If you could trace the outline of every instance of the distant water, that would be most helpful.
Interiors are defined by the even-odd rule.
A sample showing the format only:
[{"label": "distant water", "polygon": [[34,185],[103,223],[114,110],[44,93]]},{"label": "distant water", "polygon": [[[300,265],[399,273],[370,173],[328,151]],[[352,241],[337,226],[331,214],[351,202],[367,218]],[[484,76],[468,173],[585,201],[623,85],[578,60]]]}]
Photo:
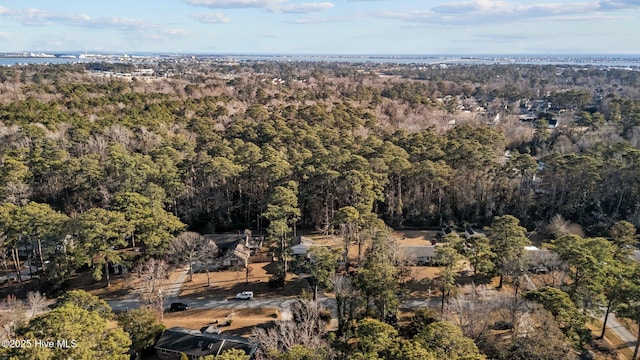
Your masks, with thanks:
[{"label": "distant water", "polygon": [[0,58],[0,66],[9,66],[27,64],[62,64],[78,62],[83,62],[83,59],[71,58],[57,58],[59,57],[51,58],[29,57],[25,58],[17,57],[13,57],[9,58]]},{"label": "distant water", "polygon": [[488,55],[484,56],[426,55],[379,55],[291,55],[222,55],[220,56],[201,56],[200,59],[208,59],[240,61],[271,61],[294,62],[300,61],[319,62],[377,63],[414,64],[432,65],[437,64],[447,64],[451,65],[458,64],[472,65],[511,64],[554,65],[628,67],[640,67],[640,57],[636,56],[548,56],[534,55],[528,56],[522,55],[514,56],[502,55],[492,56]]},{"label": "distant water", "polygon": [[[365,63],[414,64],[421,65],[446,64],[450,65],[459,64],[473,65],[484,64],[488,65],[496,64],[562,65],[579,66],[603,66],[607,67],[632,68],[636,69],[640,68],[640,56],[549,56],[533,55],[529,56],[523,55],[512,56],[506,55],[486,56],[420,55],[276,55],[228,54],[224,55],[196,55],[195,58],[202,61],[268,61],[291,62],[332,62]],[[67,58],[55,57],[51,58],[37,57],[0,57],[0,66],[7,66],[23,64],[61,64],[83,62],[129,62],[118,58],[99,59],[77,58]],[[161,59],[192,58],[192,55],[178,55],[166,56],[149,54],[151,55],[144,55],[155,60]]]}]

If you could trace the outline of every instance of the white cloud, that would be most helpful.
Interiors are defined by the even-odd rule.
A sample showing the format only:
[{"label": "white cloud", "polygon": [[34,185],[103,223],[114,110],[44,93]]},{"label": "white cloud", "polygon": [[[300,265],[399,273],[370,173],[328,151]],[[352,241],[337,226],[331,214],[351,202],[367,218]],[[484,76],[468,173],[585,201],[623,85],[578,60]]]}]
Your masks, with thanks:
[{"label": "white cloud", "polygon": [[639,7],[640,6],[640,2],[637,0],[603,0],[605,1],[600,1],[599,4],[600,8],[605,9],[623,9]]},{"label": "white cloud", "polygon": [[292,13],[299,14],[317,12],[328,10],[334,7],[334,4],[329,2],[320,2],[318,3],[309,3],[291,4],[287,4],[270,8],[270,11],[274,12],[283,13]]},{"label": "white cloud", "polygon": [[[173,38],[186,35],[186,31],[179,29],[167,28],[162,26],[135,19],[116,17],[100,17],[96,18],[85,14],[80,14],[45,11],[33,8],[25,9],[11,9],[0,7],[0,16],[8,17],[17,21],[26,26],[47,26],[62,25],[81,28],[102,29],[120,31],[129,44],[133,44],[132,40],[139,43],[142,41],[167,41]],[[49,49],[58,47],[52,38],[45,41],[50,41]],[[73,43],[69,41],[62,41],[69,45]],[[42,48],[47,46],[33,45]]]},{"label": "white cloud", "polygon": [[640,0],[627,0],[587,1],[567,3],[536,3],[524,5],[508,1],[496,0],[473,0],[448,3],[423,10],[416,10],[403,12],[393,11],[383,11],[375,13],[374,16],[388,18],[393,18],[409,22],[437,25],[459,25],[497,23],[514,23],[523,21],[552,19],[559,20],[563,18],[572,19],[595,17],[602,19],[607,19],[600,13],[608,11],[625,8],[640,7]]},{"label": "white cloud", "polygon": [[313,24],[328,23],[347,22],[351,22],[355,20],[353,18],[345,17],[304,17],[285,21],[286,23],[293,24]]},{"label": "white cloud", "polygon": [[166,29],[168,30],[164,30],[163,32],[168,35],[181,36],[187,35],[188,33],[187,31],[180,29]]},{"label": "white cloud", "polygon": [[0,32],[0,38],[8,38],[9,36],[10,35],[6,32]]},{"label": "white cloud", "polygon": [[284,1],[285,0],[184,0],[189,4],[196,6],[208,7],[209,8],[227,9],[236,8],[271,8]]},{"label": "white cloud", "polygon": [[24,25],[31,26],[47,26],[55,24],[60,24],[74,26],[96,28],[114,28],[120,30],[132,30],[152,28],[157,27],[157,25],[150,24],[143,21],[133,19],[113,17],[108,17],[94,18],[85,14],[76,14],[68,13],[50,12],[32,8],[26,9],[14,9],[0,8],[0,14],[11,17]]},{"label": "white cloud", "polygon": [[215,13],[201,14],[197,14],[191,15],[191,17],[202,23],[207,24],[222,24],[231,23],[230,19],[226,17],[223,13],[219,12],[213,12]]},{"label": "white cloud", "polygon": [[291,3],[286,0],[183,0],[188,4],[216,9],[228,9],[249,8],[264,9],[270,12],[276,13],[295,14],[311,13],[324,11],[333,8],[334,4],[330,2],[318,2],[296,3]]}]

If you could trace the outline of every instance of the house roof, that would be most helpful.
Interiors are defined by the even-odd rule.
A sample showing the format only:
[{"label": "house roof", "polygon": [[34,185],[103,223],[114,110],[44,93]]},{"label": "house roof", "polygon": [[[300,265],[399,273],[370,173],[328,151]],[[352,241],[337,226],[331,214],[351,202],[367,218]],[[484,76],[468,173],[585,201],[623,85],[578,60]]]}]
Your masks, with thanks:
[{"label": "house roof", "polygon": [[221,252],[225,252],[225,251],[235,247],[237,243],[246,240],[247,235],[243,234],[203,234],[204,238],[208,240],[213,241]]},{"label": "house roof", "polygon": [[174,327],[164,331],[159,339],[156,343],[155,348],[165,350],[183,353],[191,356],[202,357],[209,355],[218,355],[229,349],[240,349],[244,351],[246,355],[253,356],[259,344],[242,337],[213,333],[202,333],[196,330],[179,327]]},{"label": "house roof", "polygon": [[475,230],[470,227],[465,227],[465,236],[468,238],[475,236],[485,236],[485,234],[479,231]]},{"label": "house roof", "polygon": [[640,262],[640,250],[634,250],[633,255],[633,257],[636,261]]},{"label": "house roof", "polygon": [[436,246],[432,245],[415,245],[411,246],[400,246],[401,251],[403,251],[408,257],[415,258],[431,258],[436,256]]},{"label": "house roof", "polygon": [[292,246],[301,245],[311,246],[314,245],[314,241],[311,238],[303,236],[296,236],[293,241]]},{"label": "house roof", "polygon": [[234,257],[240,259],[244,262],[246,262],[250,255],[250,251],[248,247],[242,242],[237,242],[233,248],[228,250],[224,256],[223,254],[223,259],[228,259]]}]

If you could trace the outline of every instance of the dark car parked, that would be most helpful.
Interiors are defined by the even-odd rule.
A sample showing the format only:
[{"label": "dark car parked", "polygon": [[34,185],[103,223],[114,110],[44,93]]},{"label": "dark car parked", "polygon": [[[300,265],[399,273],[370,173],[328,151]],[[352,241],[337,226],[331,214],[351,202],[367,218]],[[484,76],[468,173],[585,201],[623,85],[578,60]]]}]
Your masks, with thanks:
[{"label": "dark car parked", "polygon": [[189,309],[189,307],[187,304],[183,303],[171,303],[169,310],[170,312],[185,311]]}]

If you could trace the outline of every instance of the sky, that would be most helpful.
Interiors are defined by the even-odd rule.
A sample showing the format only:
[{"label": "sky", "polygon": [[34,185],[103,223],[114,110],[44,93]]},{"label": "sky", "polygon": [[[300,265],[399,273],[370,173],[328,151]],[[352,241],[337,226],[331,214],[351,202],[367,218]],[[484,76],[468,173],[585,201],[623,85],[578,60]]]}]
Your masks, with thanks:
[{"label": "sky", "polygon": [[491,54],[640,54],[640,0],[333,0],[121,0],[99,1],[77,0],[0,0],[0,52],[35,51],[58,52],[175,53],[218,54],[409,54],[417,55],[462,54],[478,55]]}]

